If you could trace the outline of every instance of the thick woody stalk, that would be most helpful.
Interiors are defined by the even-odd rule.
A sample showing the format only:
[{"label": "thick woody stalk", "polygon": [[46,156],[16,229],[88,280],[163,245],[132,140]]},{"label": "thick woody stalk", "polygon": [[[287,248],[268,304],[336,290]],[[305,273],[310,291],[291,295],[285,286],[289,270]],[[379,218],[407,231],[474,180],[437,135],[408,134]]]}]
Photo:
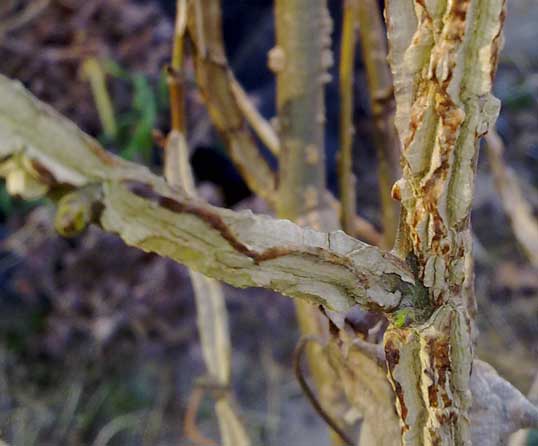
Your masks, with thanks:
[{"label": "thick woody stalk", "polygon": [[378,179],[381,202],[383,235],[383,247],[388,249],[393,246],[397,230],[400,204],[391,197],[392,186],[401,177],[400,160],[400,143],[394,122],[395,103],[392,77],[387,60],[387,42],[378,0],[362,0],[358,2],[357,15],[363,60],[366,70],[371,110],[373,117],[374,129],[373,133],[378,162]]},{"label": "thick woody stalk", "polygon": [[410,260],[427,291],[422,301],[417,301],[410,312],[395,319],[384,337],[389,376],[397,396],[397,406],[401,421],[404,445],[471,445],[470,414],[470,377],[473,354],[471,342],[469,304],[473,283],[470,223],[470,213],[477,156],[477,142],[495,120],[499,109],[499,101],[490,94],[496,67],[504,15],[504,0],[439,0],[435,1],[390,0],[387,4],[386,18],[391,48],[390,59],[394,77],[397,106],[396,123],[403,147],[403,178],[394,187],[393,196],[402,201],[403,213],[398,249],[401,256]]},{"label": "thick woody stalk", "polygon": [[325,110],[324,103],[324,84],[330,79],[326,69],[332,64],[332,57],[329,45],[330,41],[331,24],[326,5],[326,0],[277,0],[275,4],[276,32],[277,45],[269,52],[269,66],[275,72],[277,81],[277,95],[278,125],[281,144],[281,152],[279,158],[280,169],[277,213],[288,218],[296,219],[310,215],[308,223],[313,226],[319,226],[320,222],[315,220],[317,211],[325,204],[326,179],[325,170],[324,137]]},{"label": "thick woody stalk", "polygon": [[[291,297],[315,301],[342,313],[356,304],[367,310],[386,312],[393,322],[385,339],[385,358],[388,372],[396,394],[404,444],[433,445],[471,444],[467,425],[472,422],[472,441],[479,446],[498,446],[506,444],[509,434],[519,429],[538,427],[538,409],[487,364],[474,359],[470,381],[468,316],[458,299],[457,282],[445,289],[429,284],[424,266],[411,255],[408,259],[416,274],[398,257],[365,244],[340,232],[325,233],[303,228],[288,221],[216,208],[190,197],[183,190],[175,189],[143,167],[116,157],[102,150],[96,141],[28,93],[20,84],[0,77],[0,152],[0,174],[6,178],[8,192],[24,197],[59,196],[56,226],[65,234],[76,233],[92,222],[121,237],[128,243],[141,249],[171,258],[192,268],[236,286],[259,286],[273,289]],[[339,362],[341,352],[346,365],[353,347],[377,363],[383,355],[375,347],[354,337],[353,326],[350,340],[344,331],[348,320],[332,312],[333,323],[340,328],[336,345],[341,350],[333,360]],[[344,385],[350,394],[361,395],[361,386],[353,387],[355,367],[347,370],[337,366]],[[449,294],[441,305],[432,305],[439,289]],[[468,399],[473,396],[472,412],[468,412]],[[377,416],[370,409],[364,416]],[[412,240],[401,245],[412,247]]]}]

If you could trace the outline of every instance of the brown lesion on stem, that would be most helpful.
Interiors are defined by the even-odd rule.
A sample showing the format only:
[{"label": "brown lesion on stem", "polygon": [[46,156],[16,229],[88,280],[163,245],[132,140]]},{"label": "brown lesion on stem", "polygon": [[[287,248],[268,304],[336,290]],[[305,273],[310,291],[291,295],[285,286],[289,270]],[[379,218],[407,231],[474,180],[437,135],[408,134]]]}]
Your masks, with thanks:
[{"label": "brown lesion on stem", "polygon": [[[230,245],[236,251],[250,258],[258,265],[265,262],[292,255],[302,255],[314,258],[322,258],[329,263],[346,268],[355,273],[358,282],[367,287],[369,282],[367,276],[355,270],[350,258],[319,248],[310,250],[298,249],[292,246],[275,246],[260,252],[252,250],[244,243],[240,241],[221,217],[205,206],[198,204],[194,201],[182,201],[157,193],[147,184],[126,179],[123,183],[131,193],[152,202],[169,211],[180,214],[190,214],[197,217],[219,233]],[[372,303],[371,309],[382,310]]]}]

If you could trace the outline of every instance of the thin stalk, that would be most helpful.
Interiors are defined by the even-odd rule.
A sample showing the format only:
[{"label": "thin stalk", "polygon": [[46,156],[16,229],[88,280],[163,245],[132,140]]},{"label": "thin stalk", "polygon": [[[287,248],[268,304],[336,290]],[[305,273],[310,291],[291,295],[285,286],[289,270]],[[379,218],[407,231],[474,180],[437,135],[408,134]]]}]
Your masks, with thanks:
[{"label": "thin stalk", "polygon": [[485,137],[486,143],[486,150],[497,191],[506,215],[510,220],[513,232],[519,244],[532,264],[538,267],[538,222],[529,203],[525,198],[515,172],[506,163],[503,158],[504,144],[502,140],[495,130],[491,129]]},{"label": "thin stalk", "polygon": [[[242,108],[238,102],[233,86],[235,79],[228,65],[223,40],[221,10],[220,0],[191,0],[187,21],[188,34],[194,51],[194,61],[197,85],[205,100],[210,118],[224,140],[229,156],[243,177],[250,189],[270,204],[274,205],[276,190],[276,178],[269,164],[261,154],[248,128],[248,120],[245,116]],[[243,99],[248,100],[245,94]]]},{"label": "thin stalk", "polygon": [[261,114],[257,108],[252,102],[244,90],[236,79],[232,78],[230,85],[237,102],[237,104],[246,119],[252,128],[263,143],[271,152],[273,155],[278,156],[280,149],[280,143],[277,135],[273,127]]},{"label": "thin stalk", "polygon": [[354,98],[353,82],[355,63],[356,35],[357,23],[356,19],[357,7],[357,0],[346,0],[344,4],[342,32],[339,73],[340,83],[339,91],[340,101],[340,141],[339,164],[339,186],[341,202],[341,223],[343,230],[352,235],[355,228],[356,202],[356,181],[353,171],[353,136],[354,132],[353,119],[353,108]]},{"label": "thin stalk", "polygon": [[114,109],[111,100],[106,83],[106,78],[105,73],[99,61],[96,58],[92,57],[85,60],[82,65],[82,76],[89,82],[103,131],[108,138],[113,139],[117,136],[117,126]]},{"label": "thin stalk", "polygon": [[177,6],[171,64],[168,71],[168,81],[170,98],[171,128],[185,134],[186,127],[185,116],[185,107],[183,77],[184,49],[184,38],[187,22],[187,1],[177,0]]},{"label": "thin stalk", "polygon": [[400,144],[394,121],[395,103],[392,77],[387,60],[387,43],[378,0],[360,0],[358,4],[356,17],[359,25],[359,31],[363,60],[366,70],[370,104],[374,125],[374,140],[378,161],[378,179],[382,213],[383,239],[382,246],[387,249],[393,246],[397,230],[400,204],[391,197],[392,186],[401,177],[400,160]]},{"label": "thin stalk", "polygon": [[[221,435],[222,445],[227,446],[250,446],[250,441],[246,431],[233,405],[230,387],[231,363],[231,350],[228,320],[223,291],[219,282],[189,269],[197,308],[197,320],[203,354],[210,382],[226,391],[215,396],[215,407]],[[171,185],[179,186],[192,196],[197,196],[192,172],[188,158],[189,151],[186,139],[185,101],[183,83],[184,41],[187,19],[187,0],[177,0],[177,12],[172,61],[169,72],[172,130],[168,136],[165,151],[165,178]]]}]

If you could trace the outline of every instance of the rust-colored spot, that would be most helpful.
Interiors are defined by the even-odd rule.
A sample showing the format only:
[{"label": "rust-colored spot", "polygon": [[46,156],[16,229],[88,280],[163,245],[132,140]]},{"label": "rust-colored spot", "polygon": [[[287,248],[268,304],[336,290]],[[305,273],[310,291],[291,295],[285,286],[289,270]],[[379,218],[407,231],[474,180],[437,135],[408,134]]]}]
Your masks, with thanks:
[{"label": "rust-colored spot", "polygon": [[400,186],[397,181],[393,186],[391,191],[391,195],[393,199],[397,201],[401,201],[402,197],[401,196],[401,190]]},{"label": "rust-colored spot", "polygon": [[428,387],[429,404],[433,407],[439,407],[440,402],[444,408],[452,406],[452,402],[445,388],[450,385],[449,376],[451,370],[450,349],[450,344],[448,338],[444,336],[440,338],[432,338],[428,339],[427,344],[432,370],[430,376],[433,380],[432,384]]},{"label": "rust-colored spot", "polygon": [[400,405],[400,409],[401,411],[400,415],[401,419],[407,431],[408,429],[408,425],[406,422],[407,417],[408,413],[408,410],[405,403],[404,397],[404,393],[402,387],[400,383],[394,380],[393,379],[395,393]]},{"label": "rust-colored spot", "polygon": [[505,9],[506,2],[503,2],[503,6],[500,13],[499,18],[499,31],[494,38],[492,43],[492,47],[490,59],[490,65],[491,69],[490,76],[491,82],[493,83],[496,72],[498,62],[498,58],[501,47],[502,41],[502,30],[506,15],[506,7]]},{"label": "rust-colored spot", "polygon": [[385,347],[384,345],[385,350],[386,360],[388,367],[391,372],[393,371],[395,366],[399,363],[400,358],[400,354],[398,349],[394,345],[394,343],[390,339],[385,342]]}]

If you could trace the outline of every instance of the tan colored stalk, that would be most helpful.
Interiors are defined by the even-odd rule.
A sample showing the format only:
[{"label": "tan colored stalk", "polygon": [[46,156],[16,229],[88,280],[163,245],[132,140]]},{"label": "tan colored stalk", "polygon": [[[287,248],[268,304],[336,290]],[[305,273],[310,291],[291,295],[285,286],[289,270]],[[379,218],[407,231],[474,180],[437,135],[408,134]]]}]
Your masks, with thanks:
[{"label": "tan colored stalk", "polygon": [[[361,23],[368,20],[377,20],[378,24],[382,27],[377,6],[361,0],[346,0],[344,4],[339,76],[340,80],[340,131],[339,180],[342,210],[340,215],[343,228],[347,233],[353,233],[357,229],[355,177],[353,173],[353,100],[354,96],[353,81],[354,74],[357,31],[361,31],[364,63],[366,63],[370,88],[378,87],[375,92],[380,93],[378,83],[382,84],[386,79],[372,80],[370,76],[376,76],[375,70],[381,44],[376,41],[365,41],[364,34],[376,29],[376,23]],[[386,379],[384,370],[377,364],[359,353],[350,353],[348,347],[341,347],[350,342],[350,336],[345,336],[345,330],[340,330],[340,348],[331,347],[331,363],[343,385],[349,402],[359,413],[362,420],[359,444],[383,444],[387,446],[397,446],[399,442],[397,417],[393,409],[393,393]],[[395,178],[391,178],[389,174],[390,167],[386,159],[386,153],[391,150],[380,146],[385,136],[376,131],[376,147],[378,151],[380,192],[382,207],[384,233],[375,240],[375,244],[386,247],[391,245],[394,235],[392,230],[396,217],[393,210],[399,204],[390,198],[390,191]],[[376,126],[385,118],[377,101],[372,101]],[[372,6],[373,11],[364,11]],[[385,71],[389,70],[385,60]],[[377,38],[386,39],[383,34]],[[390,72],[388,81],[391,86]]]},{"label": "tan colored stalk", "polygon": [[238,102],[232,86],[235,80],[228,64],[223,43],[220,0],[192,0],[190,3],[187,24],[188,35],[193,44],[196,78],[198,86],[205,100],[210,117],[224,140],[230,157],[240,172],[250,189],[271,204],[275,202],[276,185],[275,176],[267,162],[260,153],[253,138],[248,129],[248,123]]},{"label": "tan colored stalk", "polygon": [[340,128],[339,175],[339,187],[341,202],[341,224],[344,231],[352,234],[355,227],[356,203],[356,179],[353,172],[353,139],[354,131],[353,116],[354,94],[354,82],[355,56],[357,23],[356,16],[359,2],[355,0],[346,0],[344,3],[339,72]]},{"label": "tan colored stalk", "polygon": [[397,106],[396,122],[403,148],[403,178],[394,187],[393,196],[401,201],[404,211],[397,249],[401,256],[411,261],[417,277],[425,287],[423,295],[417,297],[410,312],[396,315],[384,338],[389,377],[397,397],[397,408],[400,416],[404,445],[444,445],[465,446],[471,444],[470,407],[470,380],[473,352],[468,298],[473,285],[470,219],[478,141],[496,119],[500,102],[490,94],[496,67],[504,15],[504,0],[388,0],[386,18],[391,47],[390,60],[394,77]]},{"label": "tan colored stalk", "polygon": [[366,69],[368,87],[374,126],[374,140],[378,161],[378,177],[381,202],[383,234],[383,242],[382,246],[388,249],[393,246],[398,226],[399,210],[399,203],[391,197],[391,190],[394,183],[399,179],[401,174],[400,163],[400,144],[394,121],[395,104],[392,77],[387,61],[387,43],[378,0],[359,0],[357,14],[363,59]]},{"label": "tan colored stalk", "polygon": [[81,65],[82,76],[89,82],[93,96],[100,121],[105,135],[110,138],[115,138],[117,134],[117,124],[115,118],[114,108],[110,97],[106,83],[106,78],[105,73],[100,63],[97,59],[92,57],[85,60]]},{"label": "tan colored stalk", "polygon": [[278,156],[280,149],[280,144],[278,136],[270,122],[265,119],[251,101],[247,94],[236,80],[232,78],[230,84],[233,93],[236,99],[238,107],[239,107],[246,119],[258,136],[263,144],[270,150],[273,155]]},{"label": "tan colored stalk", "polygon": [[[231,350],[227,311],[223,292],[220,282],[189,269],[190,278],[193,287],[197,310],[197,321],[202,350],[210,384],[221,391],[214,392],[215,406],[220,432],[222,446],[250,446],[250,440],[233,404],[231,385]],[[186,139],[185,104],[183,86],[184,36],[186,28],[187,0],[177,0],[176,22],[170,78],[170,99],[172,130],[168,136],[165,151],[165,178],[170,185],[180,187],[192,197],[196,197],[196,190],[189,162],[189,152]]]},{"label": "tan colored stalk", "polygon": [[[184,50],[184,40],[187,24],[188,0],[177,0],[176,5],[176,14],[172,52],[172,60],[168,72],[168,82],[170,99],[171,129],[186,135],[185,106],[183,78]],[[178,167],[175,162],[173,167]],[[165,170],[166,164],[170,164],[165,161]],[[174,173],[170,172],[173,178]]]},{"label": "tan colored stalk", "polygon": [[496,131],[492,130],[485,136],[486,144],[486,149],[492,172],[496,188],[506,215],[510,220],[514,234],[521,247],[524,251],[530,261],[534,266],[538,267],[538,221],[534,215],[532,208],[524,196],[515,172],[506,163],[503,159],[504,145]]}]

